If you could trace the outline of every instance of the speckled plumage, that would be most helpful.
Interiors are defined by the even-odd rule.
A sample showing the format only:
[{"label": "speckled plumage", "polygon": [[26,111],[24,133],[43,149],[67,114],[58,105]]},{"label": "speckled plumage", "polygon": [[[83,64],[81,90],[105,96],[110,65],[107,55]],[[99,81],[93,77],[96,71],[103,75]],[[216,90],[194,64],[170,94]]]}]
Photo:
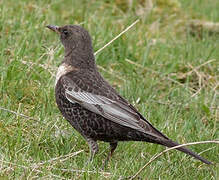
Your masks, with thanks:
[{"label": "speckled plumage", "polygon": [[[65,48],[65,57],[59,68],[57,75],[55,91],[56,100],[58,107],[63,115],[69,122],[87,141],[91,150],[91,159],[98,150],[97,140],[108,142],[110,143],[111,150],[108,159],[116,148],[118,141],[144,141],[163,145],[168,147],[172,147],[178,145],[178,143],[174,142],[157,130],[130,104],[113,89],[109,84],[99,73],[96,65],[90,36],[86,30],[79,26],[71,25],[60,27],[50,25],[48,28],[60,34],[61,41]],[[198,159],[207,164],[211,163],[183,146],[177,149]]]},{"label": "speckled plumage", "polygon": [[[60,78],[56,86],[56,101],[58,106],[60,110],[64,116],[71,124],[76,130],[80,132],[83,136],[91,138],[95,140],[100,140],[109,142],[130,140],[143,141],[143,135],[139,132],[127,127],[122,126],[111,121],[98,114],[92,112],[88,110],[80,105],[76,103],[70,103],[65,94],[65,89],[63,86],[63,78]],[[108,97],[113,100],[116,100],[118,96],[114,89],[110,87],[108,83],[103,80],[101,76],[98,77],[91,72],[75,71],[77,72],[71,72],[66,74],[65,76],[70,78],[80,87],[85,91],[95,94]],[[147,140],[150,141],[150,139]]]}]

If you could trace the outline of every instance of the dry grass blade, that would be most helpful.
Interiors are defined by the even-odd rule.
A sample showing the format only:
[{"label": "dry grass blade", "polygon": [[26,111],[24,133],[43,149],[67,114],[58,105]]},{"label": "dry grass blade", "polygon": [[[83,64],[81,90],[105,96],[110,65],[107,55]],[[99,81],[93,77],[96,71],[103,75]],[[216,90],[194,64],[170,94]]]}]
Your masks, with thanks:
[{"label": "dry grass blade", "polygon": [[97,54],[108,46],[114,41],[120,37],[120,36],[126,32],[137,23],[139,22],[139,19],[138,19],[134,22],[124,30],[120,33],[114,38],[106,44],[101,48],[94,53],[95,56]]},{"label": "dry grass blade", "polygon": [[218,82],[212,89],[214,91],[216,91],[217,87],[218,89],[219,84]]},{"label": "dry grass blade", "polygon": [[62,169],[57,168],[53,168],[53,169],[60,170],[64,172],[69,172],[84,173],[90,173],[94,174],[98,173],[104,176],[108,176],[107,177],[111,175],[111,173],[107,172],[101,172],[103,171],[99,172],[87,170],[73,169],[68,169],[60,168]]},{"label": "dry grass blade", "polygon": [[133,176],[129,178],[131,180],[135,178],[149,165],[155,160],[161,156],[165,153],[171,150],[176,149],[180,147],[189,146],[191,145],[202,144],[212,143],[219,144],[219,140],[214,140],[212,141],[205,141],[195,142],[183,144],[169,148],[163,151],[157,155],[151,158],[151,160],[147,163]]},{"label": "dry grass blade", "polygon": [[201,90],[206,86],[204,85],[198,89],[197,92],[195,92],[192,96],[191,94],[191,98],[193,98],[201,92]]},{"label": "dry grass blade", "polygon": [[[50,160],[36,164],[34,164],[31,166],[31,174],[30,172],[29,177],[32,173],[32,172],[37,171],[39,170],[37,169],[41,168],[39,167],[47,163],[52,163],[54,161],[60,160],[60,162],[62,162],[70,158],[71,157],[75,156],[80,153],[84,151],[82,150],[78,151],[73,153],[58,157],[50,159]],[[62,159],[63,158],[65,159]]]},{"label": "dry grass blade", "polygon": [[141,68],[151,72],[161,77],[162,78],[164,78],[174,83],[184,87],[186,90],[188,88],[190,90],[190,94],[193,90],[194,89],[187,87],[186,89],[185,85],[167,76],[162,74],[159,72],[146,67],[143,67],[143,66],[132,61],[128,59],[125,59],[125,61],[127,61],[129,63]]},{"label": "dry grass blade", "polygon": [[108,71],[104,68],[102,66],[98,65],[98,68],[105,72],[106,72],[111,75],[114,76],[119,79],[125,82],[126,80],[118,75],[118,74],[114,72]]},{"label": "dry grass blade", "polygon": [[[39,163],[33,166],[38,167],[42,165],[47,163],[51,163],[51,162],[59,160],[62,162],[65,161],[65,160],[77,155],[85,150],[80,150],[76,152],[75,152],[62,156],[50,159],[50,160]],[[59,159],[63,159],[61,160]]]},{"label": "dry grass blade", "polygon": [[53,72],[55,72],[57,68],[56,68],[46,65],[36,63],[24,61],[22,60],[21,62],[26,65],[30,67],[30,68],[34,65],[38,66],[46,70],[54,77],[55,77],[55,73]]},{"label": "dry grass blade", "polygon": [[199,155],[203,154],[203,153],[213,149],[217,147],[215,146],[213,147],[209,147],[211,148],[206,149],[199,153]]},{"label": "dry grass blade", "polygon": [[187,71],[187,75],[190,75],[193,71],[197,70],[203,66],[204,66],[215,61],[216,61],[216,59],[212,59],[210,60],[209,60],[198,66],[194,68],[192,68],[192,70],[188,72]]},{"label": "dry grass blade", "polygon": [[196,34],[201,34],[202,31],[207,31],[211,34],[218,34],[219,32],[219,23],[217,23],[209,21],[205,21],[197,19],[194,19],[189,21],[189,26],[191,30],[191,33]]},{"label": "dry grass blade", "polygon": [[40,120],[32,117],[29,117],[29,116],[19,113],[18,113],[14,111],[1,107],[0,106],[0,110],[6,111],[16,115],[19,116],[29,119],[36,120],[34,121],[38,121]]},{"label": "dry grass blade", "polygon": [[[8,164],[14,168],[14,169],[18,167],[20,167],[27,170],[31,168],[31,167],[26,166],[17,164],[12,162],[5,161],[0,159],[0,162],[7,164]],[[62,179],[64,179],[62,177],[52,174],[49,175],[55,178]],[[38,173],[43,173],[43,171],[36,169],[33,170]]]}]

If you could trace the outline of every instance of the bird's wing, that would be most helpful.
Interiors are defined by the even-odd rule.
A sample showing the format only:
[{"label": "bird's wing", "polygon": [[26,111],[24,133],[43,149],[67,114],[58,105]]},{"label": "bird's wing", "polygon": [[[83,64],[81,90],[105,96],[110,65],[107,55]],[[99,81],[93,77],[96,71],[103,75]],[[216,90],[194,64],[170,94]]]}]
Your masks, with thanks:
[{"label": "bird's wing", "polygon": [[84,107],[85,108],[102,116],[116,123],[136,130],[141,132],[146,133],[154,137],[160,137],[160,134],[157,134],[154,130],[153,125],[152,127],[150,123],[148,123],[141,119],[141,118],[137,111],[125,101],[121,101],[119,96],[117,100],[113,100],[104,96],[91,93],[85,91],[78,87],[69,77],[65,76],[62,77],[62,82],[65,89],[65,94],[67,99],[72,103],[77,103]]}]

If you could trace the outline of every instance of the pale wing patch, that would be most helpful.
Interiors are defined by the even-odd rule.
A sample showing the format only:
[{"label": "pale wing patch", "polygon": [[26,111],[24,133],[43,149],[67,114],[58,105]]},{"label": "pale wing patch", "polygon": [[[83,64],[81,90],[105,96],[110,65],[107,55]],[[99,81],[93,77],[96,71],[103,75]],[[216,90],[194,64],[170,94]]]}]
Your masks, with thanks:
[{"label": "pale wing patch", "polygon": [[68,91],[70,90],[66,89],[66,94],[70,95],[71,96],[75,99],[76,99],[80,102],[85,102],[91,104],[96,104],[101,105],[110,104],[114,102],[114,101],[111,100],[105,97],[96,95],[90,93],[82,92]]},{"label": "pale wing patch", "polygon": [[93,94],[85,92],[80,92],[70,91],[66,89],[66,97],[70,102],[74,103],[76,102],[80,104],[88,109],[105,117],[116,123],[120,124],[124,126],[132,128],[140,131],[145,132],[143,128],[139,126],[138,122],[139,118],[137,114],[129,109],[129,111],[128,112],[128,107],[124,108],[124,105],[103,96]]}]

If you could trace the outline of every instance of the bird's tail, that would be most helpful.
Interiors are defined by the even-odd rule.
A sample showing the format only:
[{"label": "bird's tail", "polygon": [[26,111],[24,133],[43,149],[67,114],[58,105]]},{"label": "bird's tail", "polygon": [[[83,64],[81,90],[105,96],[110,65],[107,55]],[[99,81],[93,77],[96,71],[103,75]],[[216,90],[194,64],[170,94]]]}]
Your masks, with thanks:
[{"label": "bird's tail", "polygon": [[[145,130],[146,132],[144,133],[145,139],[145,141],[158,144],[163,145],[170,148],[173,147],[181,145],[176,142],[175,142],[170,139],[165,135],[158,130],[139,113],[138,114],[141,118],[141,119],[145,121]],[[206,164],[212,164],[211,162],[203,158],[197,154],[193,152],[185,147],[178,147],[176,149],[189,155],[201,161]],[[149,137],[148,136],[148,135],[153,135]]]},{"label": "bird's tail", "polygon": [[[207,160],[195,153],[188,149],[184,147],[178,147],[180,148],[176,148],[176,149],[189,155],[201,161],[206,164],[212,164],[211,162]],[[173,141],[169,139],[163,139],[158,143],[167,147],[172,147],[180,145],[181,144],[177,144],[179,143]]]}]

